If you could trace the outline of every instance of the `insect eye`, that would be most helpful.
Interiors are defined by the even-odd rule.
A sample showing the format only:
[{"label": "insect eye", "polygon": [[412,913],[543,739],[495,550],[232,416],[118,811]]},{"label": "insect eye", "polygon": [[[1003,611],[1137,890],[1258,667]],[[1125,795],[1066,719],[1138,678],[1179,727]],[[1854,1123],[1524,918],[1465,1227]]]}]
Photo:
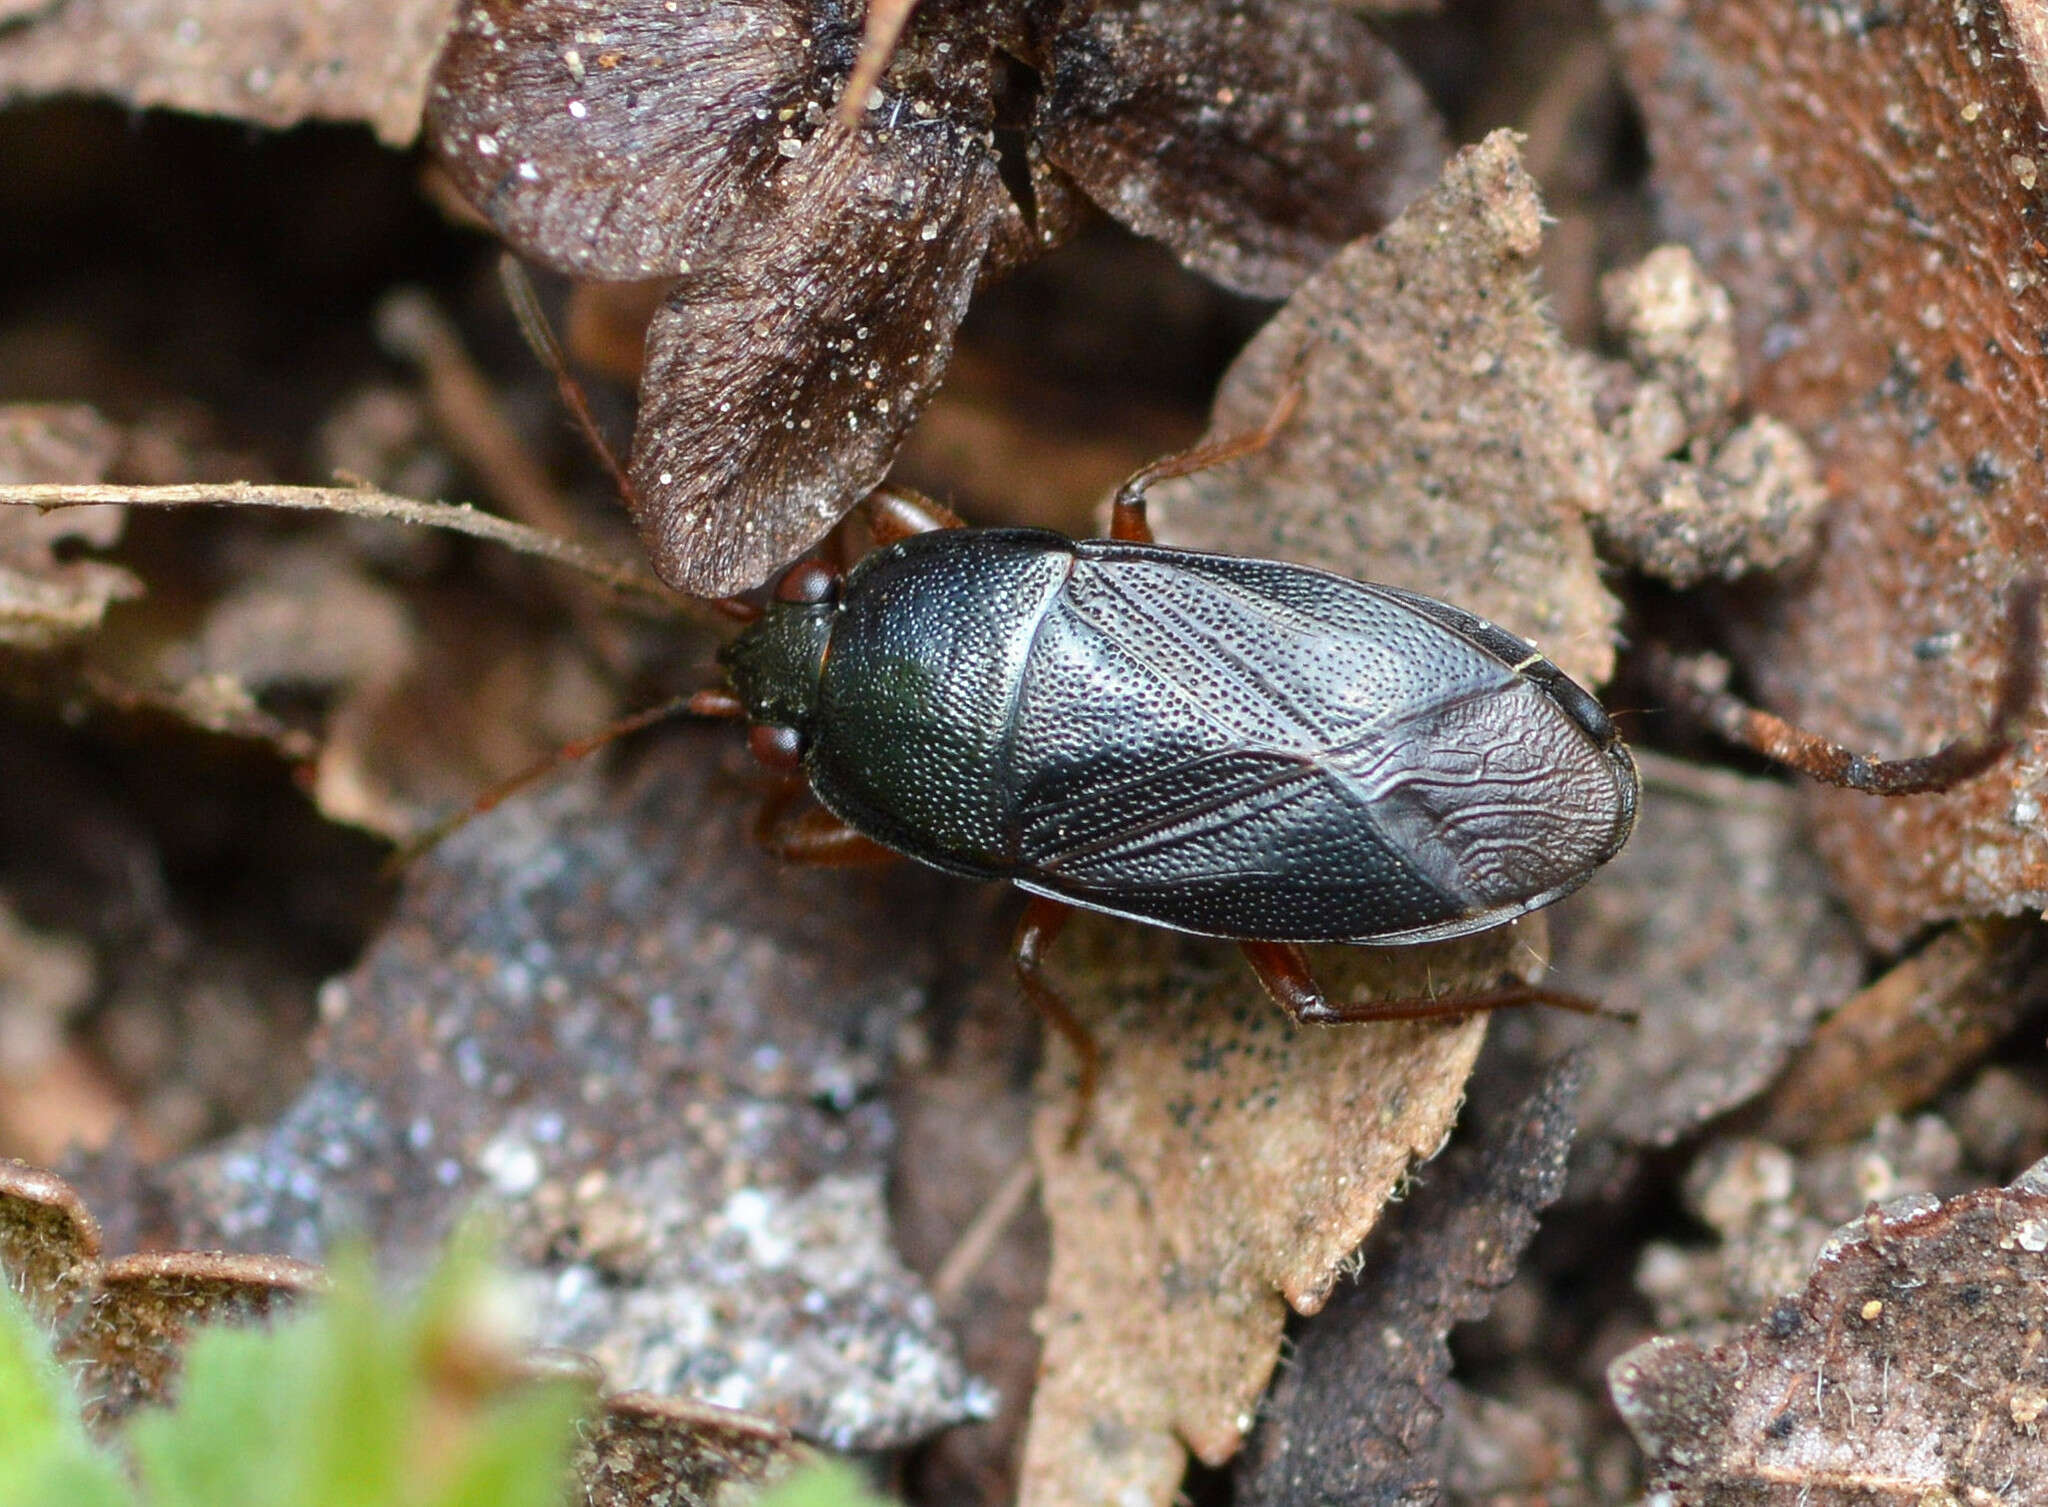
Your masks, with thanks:
[{"label": "insect eye", "polygon": [[766,768],[781,773],[800,773],[802,766],[803,740],[798,730],[792,727],[757,723],[748,732],[748,748],[753,757]]},{"label": "insect eye", "polygon": [[818,561],[805,561],[794,566],[781,577],[774,590],[777,601],[793,604],[820,604],[835,600],[838,591],[839,576],[832,568]]}]

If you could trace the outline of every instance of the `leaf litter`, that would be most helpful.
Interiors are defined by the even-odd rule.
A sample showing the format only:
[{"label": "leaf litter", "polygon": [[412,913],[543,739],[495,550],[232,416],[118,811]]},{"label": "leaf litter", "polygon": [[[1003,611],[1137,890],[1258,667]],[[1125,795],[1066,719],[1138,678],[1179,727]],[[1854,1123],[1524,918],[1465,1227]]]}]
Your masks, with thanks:
[{"label": "leaf litter", "polygon": [[[1579,492],[1579,502],[1558,511],[1563,517],[1575,510],[1591,518],[1591,529],[1603,551],[1628,558],[1639,569],[1671,579],[1704,579],[1774,559],[1797,559],[1799,549],[1796,537],[1802,516],[1810,516],[1810,469],[1801,473],[1799,454],[1782,448],[1774,431],[1753,429],[1746,448],[1730,441],[1758,420],[1745,407],[1709,412],[1721,399],[1713,394],[1724,389],[1709,381],[1703,386],[1693,381],[1703,368],[1712,374],[1712,362],[1698,359],[1698,351],[1710,354],[1722,336],[1710,296],[1703,304],[1696,296],[1698,287],[1689,274],[1678,274],[1664,282],[1671,295],[1667,301],[1673,313],[1706,311],[1706,319],[1676,319],[1681,344],[1690,344],[1695,353],[1685,357],[1692,365],[1691,371],[1673,371],[1668,357],[1654,350],[1627,350],[1634,360],[1631,371],[1622,371],[1619,363],[1601,364],[1580,360],[1579,389],[1588,393],[1595,426],[1605,431],[1611,458],[1625,450],[1629,465],[1614,465],[1607,483],[1608,507],[1599,503],[1600,485],[1564,485],[1558,489],[1560,497]],[[1649,1145],[1667,1145],[1672,1138],[1687,1139],[1705,1122],[1752,1093],[1749,1084],[1769,1074],[1769,1064],[1782,1058],[1787,1042],[1795,1039],[1811,1004],[1823,991],[1814,988],[1816,979],[1829,979],[1831,965],[1838,969],[1845,952],[1832,939],[1820,960],[1805,978],[1796,971],[1787,975],[1769,975],[1769,980],[1745,991],[1719,982],[1714,985],[1723,995],[1747,995],[1740,1003],[1758,1014],[1723,1021],[1720,1045],[1751,1031],[1758,1035],[1756,1057],[1734,1072],[1723,1075],[1727,1090],[1709,1095],[1700,1091],[1687,1070],[1702,1066],[1711,1078],[1716,1065],[1710,1056],[1715,1043],[1703,1037],[1700,1049],[1707,1059],[1696,1065],[1685,1060],[1689,1053],[1672,1049],[1664,1055],[1676,1076],[1658,1080],[1666,1089],[1652,1096],[1656,1104],[1632,1104],[1629,1093],[1617,1093],[1611,1110],[1624,1121],[1633,1116],[1643,1121],[1631,1134],[1642,1134],[1642,1126],[1649,1128]],[[1961,934],[1952,934],[1930,949],[1915,975],[1902,975],[1890,989],[1864,995],[1851,1008],[1858,1015],[1867,1010],[1875,1017],[1887,996],[1895,1010],[1902,998],[1907,1002],[1907,1014],[1913,1014],[1913,999],[1935,998],[1938,1010],[1960,1019],[1960,1029],[1949,1033],[1953,1043],[1943,1047],[1951,1071],[1964,1071],[1976,1053],[1984,1051],[1989,1029],[1979,1023],[1965,1020],[1972,995],[1995,993],[2005,1000],[2005,988],[2013,976],[2012,957],[2026,954],[2023,938],[2014,944],[2018,952],[2009,952],[1993,933],[1989,942],[1977,942]],[[1972,1123],[1976,1143],[2022,1145],[2031,1133],[2038,1136],[2041,1102],[2035,1086],[2016,1074],[2000,1079],[1982,1074],[1963,1097],[1952,1097],[1943,1109],[1959,1128]],[[1735,936],[1760,948],[1761,959],[1776,956],[1775,948],[1792,948],[1803,925],[1808,923],[1819,884],[1808,888],[1808,881],[1795,878],[1783,886],[1785,917],[1771,917],[1767,900],[1758,910],[1754,902],[1769,890],[1736,897],[1752,909],[1735,911]],[[1633,891],[1648,891],[1669,883],[1673,887],[1707,888],[1710,894],[1716,885],[1728,885],[1745,872],[1755,872],[1755,863],[1782,867],[1789,875],[1797,871],[1796,838],[1778,845],[1768,857],[1762,848],[1754,848],[1748,861],[1739,854],[1702,854],[1698,868],[1682,878],[1620,878],[1620,886]],[[1759,293],[1732,276],[1727,258],[1715,256],[1711,238],[1700,249],[1716,275],[1728,278],[1738,291],[1733,314],[1739,335],[1738,345],[1751,369],[1755,369],[1755,350],[1761,346],[1756,332],[1760,322],[1754,297],[1772,298],[1768,288]],[[1938,441],[1955,450],[1967,425],[1953,417],[1958,411],[1948,396],[1923,407],[1915,407],[1920,395],[1907,383],[1894,383],[1893,397],[1902,397],[1894,406],[1915,424],[1928,424],[1930,413],[1937,427],[1954,423],[1955,429]],[[1911,640],[1928,655],[1918,663],[1932,668],[1916,674],[1952,676],[1956,673],[1956,655],[1960,644],[1965,658],[1969,655],[1968,638],[1945,627]],[[1953,1150],[1942,1152],[1942,1137],[1919,1122],[1910,1122],[1917,1127],[1915,1145],[1930,1156],[1929,1167],[1947,1167],[1929,1179],[1929,1184],[1956,1195],[1956,1178],[1968,1176],[1968,1163],[1958,1172]],[[1568,654],[1551,627],[1540,627],[1510,614],[1512,610],[1490,601],[1486,608],[1524,632],[1536,635],[1562,657]],[[1670,164],[1687,162],[1688,154],[1670,145],[1683,134],[1659,126],[1660,112],[1670,103],[1653,92],[1653,126],[1663,130],[1663,172],[1671,172]],[[1734,540],[1715,531],[1731,516],[1755,504],[1762,504],[1763,532],[1738,530]],[[1701,32],[1697,17],[1680,15],[1674,24],[1683,38],[1683,29],[1694,26],[1694,35],[1685,40],[1680,50],[1698,43],[1704,47],[1723,45],[1711,19]],[[1852,457],[1853,447],[1836,438],[1826,443],[1832,481],[1840,482],[1844,457],[1875,466],[1873,457]],[[1976,491],[1997,497],[1996,465],[1986,465],[1964,475],[1968,467],[1955,471]],[[1765,1288],[1757,1283],[1757,1274],[1773,1268],[1783,1273],[1787,1262],[1799,1258],[1781,1256],[1753,1264],[1744,1302],[1754,1302]],[[1563,982],[1585,988],[1576,970],[1582,965],[1573,960],[1573,925],[1567,921],[1561,930],[1561,953],[1569,970]],[[489,1154],[489,1163],[501,1173],[520,1173],[524,1165],[511,1142]],[[1357,552],[1336,550],[1339,568],[1390,576],[1393,570],[1361,563]],[[1470,590],[1446,584],[1446,579],[1425,574],[1417,579],[1418,585],[1452,597],[1463,592],[1465,600],[1477,600]],[[1890,881],[1881,878],[1868,887],[1868,893],[1855,892],[1855,902],[1862,907],[1883,906]],[[1077,932],[1076,940],[1087,961],[1098,952],[1113,952],[1121,945],[1116,938],[1100,938],[1092,942]],[[1205,966],[1199,956],[1182,960],[1173,956],[1163,956],[1146,965],[1172,972],[1179,966],[1189,966],[1200,976]],[[1779,592],[1805,590],[1806,577],[1796,569],[1780,573],[1770,591]],[[1733,803],[1736,809],[1748,809],[1759,803],[1768,808],[1775,797],[1745,788]],[[1919,1151],[1909,1157],[1892,1139],[1892,1151],[1864,1149],[1864,1157],[1875,1156],[1896,1168],[1901,1157],[1913,1162]],[[1751,542],[1763,535],[1766,544],[1776,527],[1784,554],[1760,555],[1751,549]],[[1823,1227],[1820,1214],[1800,1214],[1797,1238],[1804,1242]],[[1843,1081],[1843,1070],[1838,1064],[1830,1068],[1818,1052],[1809,1052],[1817,1074],[1836,1082]],[[1427,513],[1401,527],[1401,521],[1390,531],[1395,537],[1395,552],[1405,548],[1410,529],[1426,524]],[[1952,687],[1952,704],[1959,707],[1958,718],[1968,714],[1972,693],[1966,684]],[[1871,1177],[1869,1161],[1865,1161],[1862,1182],[1852,1174],[1843,1181],[1844,1188],[1876,1188],[1882,1179]],[[1708,917],[1694,940],[1703,948],[1727,917]],[[1790,990],[1794,1004],[1785,1020],[1769,1020],[1769,1009],[1786,994]],[[1869,1110],[1855,1108],[1826,1129],[1828,1134],[1854,1134],[1840,1126],[1856,1118],[1868,1118]],[[1801,416],[1796,402],[1785,406],[1774,398],[1773,407],[1799,420],[1807,434],[1817,433],[1817,427]],[[1574,413],[1552,416],[1552,424],[1566,424],[1564,429],[1551,432],[1583,433]],[[2009,8],[1997,8],[1998,25],[2017,25],[2024,36],[2023,21]],[[1636,28],[1632,36],[1639,44],[1650,24],[1645,16],[1632,16],[1623,24]],[[1873,234],[1890,229],[1886,213],[1871,214],[1865,228]],[[1702,1021],[1710,1014],[1711,991],[1700,991],[1700,1002],[1690,1006]],[[1517,555],[1529,545],[1521,536],[1509,536],[1510,549],[1504,549],[1495,559]],[[1264,395],[1253,395],[1245,405],[1250,418],[1261,418],[1260,397],[1270,401],[1270,386]],[[1824,921],[1811,930],[1813,935],[1834,938],[1840,921]],[[1723,1323],[1739,1323],[1743,1314],[1735,1302],[1729,1302],[1722,1311]],[[1850,808],[1848,820],[1870,822],[1870,807],[1861,804]],[[1568,551],[1565,563],[1555,574],[1560,579],[1573,579],[1575,555]],[[1874,41],[1860,37],[1848,45],[1865,49],[1883,46],[1891,40],[1881,36]],[[1659,847],[1693,848],[1695,839],[1659,839]],[[1378,472],[1362,466],[1354,473],[1361,483],[1378,483]],[[1836,335],[1812,336],[1812,349],[1826,351]],[[1773,145],[1785,161],[1796,155],[1781,136]],[[1322,505],[1333,510],[1350,506],[1351,496],[1340,496]],[[1772,936],[1751,936],[1751,930],[1766,922],[1772,920]],[[1269,1017],[1262,1031],[1280,1035],[1285,1026]],[[2006,95],[1993,91],[1993,114],[2010,102]],[[1210,972],[1217,981],[1217,990],[1225,989],[1225,972],[1220,964]],[[1253,539],[1242,546],[1276,554],[1277,545],[1262,545]],[[607,1210],[598,1210],[591,1223],[598,1229],[606,1229]],[[1270,358],[1272,369],[1284,368],[1286,352],[1274,352]],[[1938,1085],[1908,1086],[1921,1100]],[[1892,730],[1901,746],[1916,740],[1906,731]],[[1700,132],[1700,142],[1718,148],[1718,136]],[[1762,198],[1732,200],[1739,209],[1746,209]],[[1786,1098],[1782,1094],[1772,1114],[1786,1115]],[[1886,1088],[1897,1074],[1891,1069],[1871,1076],[1886,1079]],[[1628,1083],[1631,1069],[1623,1066],[1615,1083]],[[1832,529],[1823,549],[1840,549]],[[479,1167],[464,1174],[487,1180],[490,1174]],[[1879,1129],[1877,1146],[1887,1136],[1896,1136],[1896,1130]],[[1916,707],[1928,702],[1915,692],[1907,700]],[[1811,38],[1793,35],[1794,52]],[[1697,198],[1675,197],[1670,203],[1703,203]],[[1926,24],[1916,16],[1906,24],[1909,31]],[[46,13],[32,5],[24,12],[33,18]],[[1595,1031],[1595,1051],[1609,1043]],[[2021,1020],[2024,1013],[1999,1015],[1999,1020]],[[1734,878],[1700,878],[1699,874],[1733,874]],[[1168,955],[1181,945],[1158,942]],[[1976,356],[1971,353],[1965,368],[1974,374]],[[1916,1100],[1887,1100],[1891,1109]],[[2019,1414],[2028,1411],[2028,1398],[2019,1398]],[[1827,1388],[1833,1388],[1833,1365],[1827,1369]],[[1929,167],[1926,171],[1936,176],[1951,169]],[[1498,1413],[1480,1413],[1500,1424],[1502,1415]],[[1596,631],[1586,636],[1590,644],[1603,637]],[[74,9],[74,19],[87,13],[84,5]],[[1936,154],[1923,163],[1949,162]],[[1971,521],[1965,517],[1957,532],[1966,532]],[[1913,361],[1903,369],[1893,369],[1913,376]],[[1773,813],[1766,818],[1775,823],[1782,820],[1782,813]],[[1359,530],[1377,539],[1383,530]],[[1797,1241],[1789,1241],[1777,1249],[1788,1252]],[[1302,528],[1303,539],[1313,539],[1313,530]],[[1978,487],[1978,476],[1987,478],[1990,487]],[[1744,9],[1746,14],[1761,14],[1763,7]],[[2018,173],[2009,161],[2004,163],[2006,172]],[[1267,1007],[1253,995],[1250,1001],[1262,1009]],[[1795,187],[1805,179],[1795,173],[1792,179]],[[649,1402],[650,1416],[659,1413],[658,1407]],[[1855,75],[1855,65],[1838,71]],[[1708,814],[1706,825],[1709,832],[1715,820]],[[1169,517],[1170,508],[1161,508],[1161,518]],[[1817,307],[1827,307],[1827,299],[1817,299]],[[1133,988],[1133,1008],[1141,996]],[[1996,361],[2000,354],[1994,350],[1986,355]],[[1808,1071],[1803,1062],[1793,1075]],[[1925,913],[1925,901],[1916,901],[1922,910],[1914,913]],[[1827,423],[1818,427],[1827,439]],[[1909,960],[1905,966],[1912,969],[1919,960]],[[2014,815],[2014,822],[2023,825],[2022,815]],[[1742,1020],[1764,1023],[1746,1027]],[[1784,355],[1784,350],[1774,350],[1774,359]],[[1702,407],[1701,395],[1713,400]],[[1625,1032],[1613,1032],[1617,1039],[1626,1038]],[[1962,490],[1951,488],[1957,498],[1962,498]],[[1201,483],[1193,483],[1187,491],[1196,491]],[[1798,349],[1794,345],[1791,358],[1798,359]],[[1717,849],[1740,844],[1714,844]],[[1013,1293],[1005,1302],[1019,1302]],[[1730,808],[1719,805],[1725,818]],[[1645,529],[1638,525],[1643,519],[1650,523]],[[1861,296],[1867,289],[1850,289]],[[1963,405],[1961,414],[1969,414],[1968,405]],[[1869,637],[1882,637],[1876,628]],[[122,1217],[133,1221],[131,1211]],[[1739,968],[1729,968],[1729,973],[1739,973]],[[1711,812],[1716,803],[1705,803]],[[1914,434],[1926,438],[1917,427]],[[681,1406],[668,1402],[670,1410]],[[1640,56],[1638,52],[1638,79],[1640,75]],[[1632,509],[1637,518],[1627,518]],[[1910,336],[1916,343],[1922,336]],[[1879,1035],[1885,1034],[1880,1021]],[[1583,645],[1579,651],[1592,652]],[[1637,505],[1647,501],[1647,509]],[[1059,1075],[1057,1064],[1052,1075]]]},{"label": "leaf litter", "polygon": [[[1799,570],[1775,577],[1730,620],[1737,657],[1770,707],[1851,745],[1905,753],[1939,745],[1980,720],[2003,654],[2003,601],[2015,576],[2042,570],[2036,475],[2041,437],[2038,331],[2048,320],[2040,263],[2035,154],[2045,120],[2032,7],[2009,3],[1905,9],[1881,25],[1841,24],[1847,13],[1786,0],[1623,8],[1615,15],[1620,64],[1643,111],[1666,230],[1686,240],[1732,298],[1742,381],[1751,404],[1796,428],[1812,446],[1834,496],[1817,554]],[[1875,945],[1894,949],[1924,924],[1959,916],[2039,911],[2048,898],[2048,836],[2039,816],[2046,756],[2038,733],[1993,773],[1938,796],[1877,803],[1816,787],[1802,797],[1835,883]]]},{"label": "leaf litter", "polygon": [[1583,1063],[1562,1058],[1526,1099],[1492,1118],[1483,1136],[1449,1152],[1417,1178],[1417,1187],[1376,1230],[1359,1252],[1359,1271],[1303,1331],[1289,1367],[1276,1381],[1253,1438],[1234,1472],[1243,1507],[1281,1507],[1285,1504],[1390,1503],[1431,1500],[1448,1468],[1446,1414],[1452,1411],[1451,1355],[1444,1341],[1453,1326],[1484,1314],[1495,1292],[1510,1280],[1544,1209],[1561,1194]]},{"label": "leaf litter", "polygon": [[430,66],[452,14],[453,0],[357,0],[311,7],[290,0],[94,0],[0,6],[0,102],[77,92],[104,95],[137,108],[163,108],[227,117],[278,130],[312,120],[366,122],[388,144],[401,147],[416,134]]},{"label": "leaf litter", "polygon": [[614,1386],[741,1406],[845,1447],[897,1444],[988,1407],[889,1241],[882,1183],[891,1122],[877,1095],[889,1069],[895,1030],[928,983],[915,881],[857,892],[834,875],[795,874],[772,865],[746,841],[747,788],[718,773],[728,749],[714,736],[687,733],[656,750],[624,790],[602,797],[594,770],[473,824],[415,870],[397,916],[355,974],[327,988],[311,1084],[274,1124],[145,1175],[159,1243],[282,1251],[315,1260],[345,1233],[367,1233],[393,1260],[423,1261],[460,1211],[478,1202],[496,1211],[544,1340],[595,1354]]},{"label": "leaf litter", "polygon": [[[111,604],[139,596],[143,586],[131,573],[103,561],[59,558],[59,547],[80,545],[103,549],[118,541],[125,521],[118,509],[107,508],[56,516],[41,516],[18,510],[0,511],[0,645],[42,652],[97,629]],[[85,405],[0,405],[0,484],[100,481],[115,457],[120,444],[119,431]]]},{"label": "leaf litter", "polygon": [[2037,1164],[2009,1187],[1964,1193],[1943,1201],[1919,1194],[1876,1205],[1837,1231],[1820,1251],[1804,1289],[1779,1299],[1764,1318],[1711,1350],[1684,1339],[1657,1338],[1619,1358],[1610,1370],[1616,1402],[1650,1458],[1653,1487],[1684,1503],[1742,1504],[1979,1501],[2025,1507],[2048,1501],[2039,1421],[2048,1404],[2040,1346],[2048,1319],[2048,1170]]},{"label": "leaf litter", "polygon": [[1783,783],[1702,768],[1642,750],[1643,804],[1631,842],[1594,883],[1552,912],[1552,978],[1561,986],[1637,1016],[1638,1026],[1625,1030],[1556,1011],[1517,1012],[1497,1022],[1480,1087],[1490,1093],[1566,1050],[1583,1051],[1589,1063],[1579,1106],[1581,1140],[1575,1152],[1573,1201],[1614,1196],[1643,1171],[1643,1155],[1682,1144],[1712,1122],[1763,1093],[1801,1050],[1821,1016],[1851,997],[1862,977],[1863,955],[1851,920],[1831,895],[1797,819],[1798,795]]}]

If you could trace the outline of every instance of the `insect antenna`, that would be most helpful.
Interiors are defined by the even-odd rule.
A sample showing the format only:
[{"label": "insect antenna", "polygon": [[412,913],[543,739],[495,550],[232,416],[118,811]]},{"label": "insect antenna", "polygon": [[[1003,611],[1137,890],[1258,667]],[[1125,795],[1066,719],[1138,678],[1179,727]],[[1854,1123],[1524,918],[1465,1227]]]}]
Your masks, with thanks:
[{"label": "insect antenna", "polygon": [[400,845],[381,867],[384,877],[392,879],[470,822],[550,774],[571,765],[618,740],[670,718],[710,721],[734,720],[744,716],[744,709],[738,699],[722,689],[703,689],[641,710],[561,746],[491,787]]},{"label": "insect antenna", "polygon": [[631,505],[635,497],[630,478],[596,422],[583,387],[571,371],[565,353],[540,302],[538,292],[524,266],[510,252],[499,257],[499,280],[524,340],[554,378],[559,396],[583,437],[612,480],[622,500]]},{"label": "insect antenna", "polygon": [[[622,502],[633,512],[636,496],[629,474],[596,421],[583,386],[574,374],[527,269],[508,252],[499,258],[499,280],[518,326],[531,351],[553,376],[561,401],[570,414],[580,434],[611,479]],[[694,599],[721,616],[745,625],[758,619],[761,609],[739,597]]]},{"label": "insect antenna", "polygon": [[1112,499],[1110,537],[1130,542],[1151,543],[1153,539],[1146,513],[1146,493],[1160,481],[1192,475],[1260,452],[1267,448],[1292,419],[1305,395],[1302,371],[1306,348],[1296,356],[1294,365],[1266,419],[1258,430],[1205,441],[1187,449],[1169,454],[1142,467],[1123,482]]},{"label": "insect antenna", "polygon": [[1983,732],[1955,740],[1924,756],[1889,760],[1862,754],[1805,730],[1745,702],[1726,689],[1728,664],[1714,655],[1681,657],[1656,644],[1647,649],[1649,674],[1672,703],[1728,741],[1828,784],[1878,796],[1892,797],[1945,791],[1986,771],[2023,737],[2041,690],[2043,577],[2026,577],[2014,585],[2007,602],[2005,651],[1992,713]]},{"label": "insect antenna", "polygon": [[918,0],[869,0],[866,14],[861,47],[840,99],[837,114],[839,123],[850,130],[858,126],[870,95],[888,67],[904,29]]}]

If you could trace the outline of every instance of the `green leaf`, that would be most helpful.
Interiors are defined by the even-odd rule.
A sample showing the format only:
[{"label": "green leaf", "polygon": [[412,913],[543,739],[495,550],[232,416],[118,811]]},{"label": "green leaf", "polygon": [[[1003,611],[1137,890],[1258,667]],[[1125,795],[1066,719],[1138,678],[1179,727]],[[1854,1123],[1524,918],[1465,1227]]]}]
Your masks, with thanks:
[{"label": "green leaf", "polygon": [[259,1448],[258,1441],[279,1441],[288,1430],[295,1403],[279,1360],[280,1336],[259,1330],[216,1328],[201,1331],[188,1348],[177,1410],[149,1409],[133,1418],[125,1435],[152,1507],[252,1507],[289,1501],[297,1474],[284,1448]]},{"label": "green leaf", "polygon": [[114,1461],[96,1450],[77,1452],[51,1449],[32,1461],[8,1461],[10,1469],[0,1483],[0,1507],[137,1507],[133,1489]]},{"label": "green leaf", "polygon": [[381,1295],[366,1254],[354,1251],[335,1259],[330,1292],[269,1328],[205,1330],[189,1347],[177,1407],[141,1413],[127,1434],[149,1507],[553,1507],[567,1501],[567,1460],[589,1392],[576,1384],[517,1381],[507,1372],[507,1327],[495,1311],[493,1280],[475,1237],[461,1238],[408,1305],[394,1305]]},{"label": "green leaf", "polygon": [[479,1434],[445,1490],[436,1497],[432,1507],[555,1507],[567,1500],[569,1458],[576,1423],[590,1402],[588,1390],[568,1382],[550,1382],[500,1406]]},{"label": "green leaf", "polygon": [[7,1441],[7,1449],[0,1452],[0,1473],[7,1471],[8,1457],[21,1452],[58,1448],[83,1437],[76,1401],[50,1352],[47,1339],[5,1273],[0,1273],[0,1440]]},{"label": "green leaf", "polygon": [[760,1498],[755,1507],[895,1507],[890,1500],[872,1492],[859,1472],[846,1462],[838,1460],[821,1460],[776,1486]]},{"label": "green leaf", "polygon": [[133,1496],[117,1467],[92,1444],[84,1428],[76,1395],[51,1351],[47,1338],[5,1272],[0,1270],[0,1507],[129,1507]]}]

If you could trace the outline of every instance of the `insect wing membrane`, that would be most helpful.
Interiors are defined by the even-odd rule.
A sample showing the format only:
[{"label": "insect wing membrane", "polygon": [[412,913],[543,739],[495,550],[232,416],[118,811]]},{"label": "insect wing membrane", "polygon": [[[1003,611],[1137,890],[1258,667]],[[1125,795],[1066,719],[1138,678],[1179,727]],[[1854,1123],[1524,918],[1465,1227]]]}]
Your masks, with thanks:
[{"label": "insect wing membrane", "polygon": [[1610,730],[1590,728],[1500,654],[1520,642],[1490,627],[1477,638],[1458,630],[1463,613],[1426,614],[1406,594],[1280,563],[1091,543],[1041,626],[1016,711],[1012,764],[1024,888],[1184,930],[1222,936],[1284,940],[1417,941],[1480,929],[1557,898],[1618,850],[1632,820],[1636,777]]}]

